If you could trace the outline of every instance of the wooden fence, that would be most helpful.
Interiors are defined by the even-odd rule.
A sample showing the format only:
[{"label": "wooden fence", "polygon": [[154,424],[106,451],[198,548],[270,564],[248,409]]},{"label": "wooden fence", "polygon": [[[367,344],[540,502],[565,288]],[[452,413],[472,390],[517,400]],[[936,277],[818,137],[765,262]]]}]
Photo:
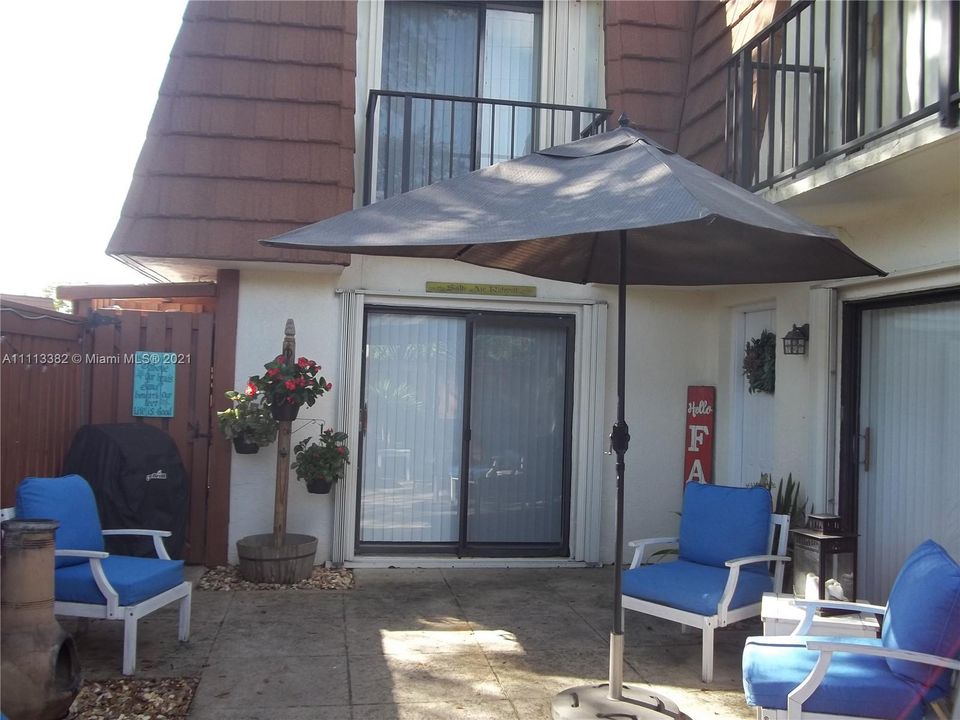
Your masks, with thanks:
[{"label": "wooden fence", "polygon": [[82,319],[56,312],[4,301],[0,306],[0,334],[2,338],[2,364],[0,368],[0,506],[12,506],[16,484],[25,476],[57,475],[60,471],[63,459],[75,432],[83,422],[87,412],[83,398],[84,358],[89,349],[85,343],[85,323]]}]

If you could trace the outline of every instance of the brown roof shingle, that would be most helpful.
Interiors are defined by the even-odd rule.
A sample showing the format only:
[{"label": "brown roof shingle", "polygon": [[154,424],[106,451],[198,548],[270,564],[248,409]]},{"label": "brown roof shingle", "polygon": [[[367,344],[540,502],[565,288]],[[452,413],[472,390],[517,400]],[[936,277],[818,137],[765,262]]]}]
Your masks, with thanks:
[{"label": "brown roof shingle", "polygon": [[356,41],[356,1],[342,0],[335,2],[190,2],[160,89],[160,93],[124,206],[107,253],[138,258],[187,258],[349,264],[349,255],[282,250],[260,246],[257,240],[348,210],[353,205],[354,97]]}]

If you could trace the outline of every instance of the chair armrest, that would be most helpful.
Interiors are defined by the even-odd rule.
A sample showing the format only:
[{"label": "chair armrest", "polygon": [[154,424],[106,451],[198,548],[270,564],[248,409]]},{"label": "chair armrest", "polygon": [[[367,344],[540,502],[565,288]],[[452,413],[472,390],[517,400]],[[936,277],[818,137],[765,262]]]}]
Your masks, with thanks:
[{"label": "chair armrest", "polygon": [[946,668],[952,670],[960,670],[960,660],[953,659],[920,652],[880,646],[836,641],[818,640],[811,640],[806,642],[807,649],[826,653],[841,652],[866,655],[877,656],[893,659],[909,661]]},{"label": "chair armrest", "polygon": [[[727,623],[726,617],[729,605],[733,598],[739,579],[741,567],[750,564],[776,562],[783,564],[791,559],[787,556],[773,555],[753,555],[726,561],[725,565],[730,569],[725,587],[719,601],[717,611],[721,627]],[[779,578],[779,572],[774,577]]]},{"label": "chair armrest", "polygon": [[55,550],[55,556],[62,557],[76,557],[88,559],[94,581],[106,601],[108,619],[119,617],[119,595],[107,578],[103,570],[101,561],[109,557],[109,553],[100,551],[92,551],[73,549]]},{"label": "chair armrest", "polygon": [[812,626],[816,611],[821,608],[882,615],[886,612],[886,607],[862,603],[826,600],[819,600],[793,599],[792,604],[797,607],[805,610],[805,615],[790,634],[794,636],[806,635]]},{"label": "chair armrest", "polygon": [[744,565],[757,563],[782,562],[788,562],[791,558],[788,556],[772,555],[755,555],[729,560],[725,562],[726,567],[737,568]]},{"label": "chair armrest", "polygon": [[798,599],[791,600],[793,605],[802,608],[806,608],[813,607],[814,610],[821,608],[844,610],[874,614],[883,615],[887,610],[886,606],[881,606],[864,603],[842,601],[811,599]]},{"label": "chair armrest", "polygon": [[799,717],[802,711],[802,705],[819,687],[825,676],[834,652],[840,652],[884,657],[904,660],[942,667],[954,670],[960,670],[960,661],[919,652],[856,643],[819,640],[810,640],[805,643],[806,648],[820,653],[815,666],[803,681],[787,695],[787,707],[788,717]]},{"label": "chair armrest", "polygon": [[100,560],[109,557],[109,553],[101,551],[93,551],[74,549],[55,549],[55,557],[75,557]]},{"label": "chair armrest", "polygon": [[632,569],[637,567],[643,563],[645,554],[647,547],[659,545],[674,545],[678,543],[678,537],[661,537],[657,538],[649,538],[630,541],[627,543],[628,547],[634,548],[634,556],[631,562],[630,568]]},{"label": "chair armrest", "polygon": [[169,537],[173,534],[169,531],[142,529],[112,529],[101,531],[104,536],[143,536],[152,537],[156,554],[161,559],[169,560],[170,558],[162,541],[162,538]]}]

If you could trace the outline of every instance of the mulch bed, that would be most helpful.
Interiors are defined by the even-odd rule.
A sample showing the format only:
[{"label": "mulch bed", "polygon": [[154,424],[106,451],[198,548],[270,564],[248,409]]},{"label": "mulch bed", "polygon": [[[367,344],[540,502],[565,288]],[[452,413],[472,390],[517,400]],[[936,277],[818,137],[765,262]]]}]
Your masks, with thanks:
[{"label": "mulch bed", "polygon": [[123,678],[99,681],[84,681],[77,697],[71,706],[67,720],[181,720],[187,717],[188,710],[199,681],[195,678],[162,678],[158,679]]},{"label": "mulch bed", "polygon": [[344,568],[326,568],[322,566],[315,566],[311,578],[294,584],[253,583],[245,580],[240,576],[238,567],[234,565],[225,565],[208,569],[196,584],[197,590],[216,591],[270,590],[296,589],[301,590],[348,590],[354,588],[354,577],[351,570]]}]

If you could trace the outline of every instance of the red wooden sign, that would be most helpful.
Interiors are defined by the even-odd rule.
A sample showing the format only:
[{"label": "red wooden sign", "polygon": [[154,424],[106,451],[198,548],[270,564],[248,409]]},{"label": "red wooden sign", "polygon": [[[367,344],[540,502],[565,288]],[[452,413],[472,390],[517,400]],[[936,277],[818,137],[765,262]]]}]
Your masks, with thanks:
[{"label": "red wooden sign", "polygon": [[684,471],[684,483],[693,482],[713,483],[715,408],[716,389],[712,386],[688,386],[686,413]]}]

